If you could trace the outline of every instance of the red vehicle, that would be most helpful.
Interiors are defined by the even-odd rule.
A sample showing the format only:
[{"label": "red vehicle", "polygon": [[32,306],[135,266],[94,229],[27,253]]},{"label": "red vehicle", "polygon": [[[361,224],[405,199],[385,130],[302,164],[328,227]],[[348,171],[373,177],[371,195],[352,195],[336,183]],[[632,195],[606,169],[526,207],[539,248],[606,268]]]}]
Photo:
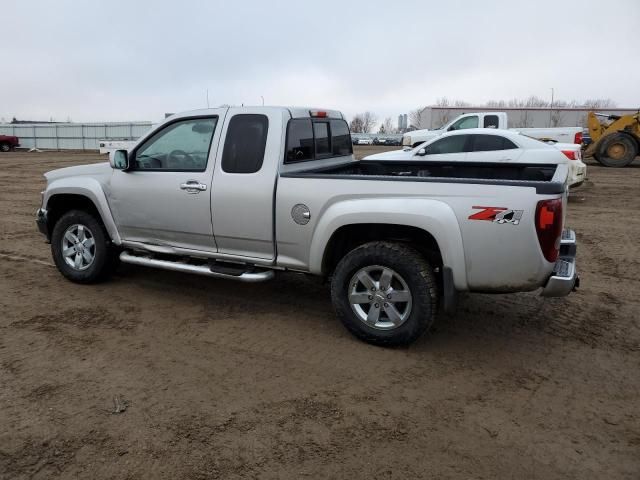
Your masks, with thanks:
[{"label": "red vehicle", "polygon": [[18,137],[14,136],[0,135],[0,151],[4,152],[8,152],[20,146]]}]

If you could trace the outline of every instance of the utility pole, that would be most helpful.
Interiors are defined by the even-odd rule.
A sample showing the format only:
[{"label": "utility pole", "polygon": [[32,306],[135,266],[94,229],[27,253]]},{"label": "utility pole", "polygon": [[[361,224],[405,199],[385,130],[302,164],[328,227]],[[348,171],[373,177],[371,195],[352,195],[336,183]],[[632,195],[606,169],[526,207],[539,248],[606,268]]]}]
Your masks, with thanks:
[{"label": "utility pole", "polygon": [[549,114],[549,127],[553,126],[552,125],[552,112],[554,101],[554,89],[552,86],[551,91],[551,102]]}]

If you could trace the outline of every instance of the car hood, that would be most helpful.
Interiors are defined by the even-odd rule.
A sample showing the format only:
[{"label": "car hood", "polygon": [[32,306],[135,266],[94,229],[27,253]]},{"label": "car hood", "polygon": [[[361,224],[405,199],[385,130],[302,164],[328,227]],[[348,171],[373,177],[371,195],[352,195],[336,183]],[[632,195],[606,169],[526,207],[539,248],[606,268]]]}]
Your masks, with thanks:
[{"label": "car hood", "polygon": [[363,160],[408,160],[413,158],[413,151],[395,150],[391,151],[370,155],[363,158]]},{"label": "car hood", "polygon": [[112,169],[108,161],[104,163],[101,163],[69,167],[53,170],[45,173],[44,175],[48,182],[61,178],[86,175],[93,176],[108,174],[112,172]]},{"label": "car hood", "polygon": [[433,138],[441,136],[445,131],[441,129],[432,130],[425,129],[421,130],[417,130],[409,132],[404,135],[414,138],[418,137],[423,138]]}]

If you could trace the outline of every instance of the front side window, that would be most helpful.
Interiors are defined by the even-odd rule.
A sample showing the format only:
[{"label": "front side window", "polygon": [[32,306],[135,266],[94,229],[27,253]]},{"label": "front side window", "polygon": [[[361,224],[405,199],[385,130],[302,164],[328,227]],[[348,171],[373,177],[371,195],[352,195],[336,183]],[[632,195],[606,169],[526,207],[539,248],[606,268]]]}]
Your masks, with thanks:
[{"label": "front side window", "polygon": [[228,126],[222,158],[222,171],[229,173],[256,173],[262,166],[265,153],[268,129],[268,119],[265,115],[257,114],[238,114],[231,119]]},{"label": "front side window", "polygon": [[460,153],[465,152],[465,145],[470,135],[453,135],[448,137],[438,140],[427,147],[427,154],[441,154]]},{"label": "front side window", "polygon": [[472,151],[492,151],[512,149],[518,148],[515,144],[509,140],[499,135],[474,135]]},{"label": "front side window", "polygon": [[217,122],[217,117],[203,118],[181,120],[170,124],[155,134],[136,150],[132,164],[132,170],[189,171],[202,171],[206,169],[211,141]]},{"label": "front side window", "polygon": [[457,130],[473,128],[478,128],[479,123],[478,116],[471,116],[465,117],[460,119],[453,124],[448,130]]}]

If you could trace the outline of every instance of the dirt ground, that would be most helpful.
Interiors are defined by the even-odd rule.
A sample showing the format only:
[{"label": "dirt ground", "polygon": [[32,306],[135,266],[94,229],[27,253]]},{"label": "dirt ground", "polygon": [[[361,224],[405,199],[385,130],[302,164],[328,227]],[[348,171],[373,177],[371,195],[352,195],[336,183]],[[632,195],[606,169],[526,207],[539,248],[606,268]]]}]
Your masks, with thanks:
[{"label": "dirt ground", "polygon": [[66,281],[53,266],[48,246],[36,229],[34,216],[44,184],[42,173],[51,169],[102,160],[96,153],[0,153],[0,479],[123,478],[287,478],[640,479],[640,204],[640,159],[629,169],[607,169],[590,162],[588,183],[570,198],[569,223],[578,233],[582,289],[564,299],[543,299],[535,293],[512,295],[473,295],[463,298],[456,315],[441,317],[433,331],[408,349],[382,349],[355,340],[334,317],[327,286],[294,274],[284,274],[268,284],[248,285],[143,268],[123,267],[111,281],[95,286],[79,286]]}]

